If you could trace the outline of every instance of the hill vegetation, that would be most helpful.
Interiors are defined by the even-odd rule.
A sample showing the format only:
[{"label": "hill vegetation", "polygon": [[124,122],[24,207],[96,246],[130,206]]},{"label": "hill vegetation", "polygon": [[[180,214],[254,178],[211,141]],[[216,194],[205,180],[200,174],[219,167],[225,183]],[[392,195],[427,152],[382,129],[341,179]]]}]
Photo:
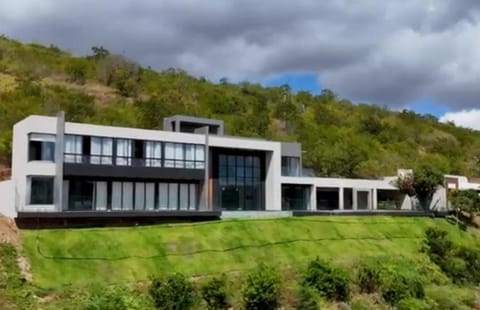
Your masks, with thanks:
[{"label": "hill vegetation", "polygon": [[23,252],[30,262],[33,282],[24,284],[13,282],[5,291],[6,300],[14,301],[27,292],[34,297],[40,309],[171,309],[168,305],[180,303],[194,305],[193,309],[224,309],[231,305],[235,309],[274,309],[279,305],[292,309],[345,309],[340,304],[347,303],[354,309],[389,309],[388,304],[395,305],[400,309],[470,309],[475,303],[475,285],[480,279],[478,268],[480,256],[477,230],[465,231],[443,219],[424,218],[331,216],[296,218],[227,220],[215,222],[115,228],[22,230]]},{"label": "hill vegetation", "polygon": [[266,87],[248,82],[232,83],[222,78],[218,84],[201,77],[196,78],[179,69],[169,69],[158,72],[142,66],[122,56],[113,54],[103,47],[93,47],[91,56],[77,57],[52,45],[26,44],[1,36],[0,41],[0,154],[0,163],[8,167],[11,153],[11,130],[14,123],[31,114],[53,115],[60,110],[64,110],[69,121],[160,129],[162,117],[173,114],[185,114],[223,119],[226,123],[227,134],[257,137],[287,141],[299,141],[303,144],[305,166],[313,168],[318,175],[374,178],[379,176],[395,174],[397,168],[413,167],[426,162],[446,173],[456,173],[471,176],[480,176],[480,133],[440,122],[431,115],[419,115],[407,110],[396,112],[377,105],[357,104],[339,97],[331,90],[323,90],[320,95],[313,95],[307,92],[294,92],[286,85],[279,87]]}]

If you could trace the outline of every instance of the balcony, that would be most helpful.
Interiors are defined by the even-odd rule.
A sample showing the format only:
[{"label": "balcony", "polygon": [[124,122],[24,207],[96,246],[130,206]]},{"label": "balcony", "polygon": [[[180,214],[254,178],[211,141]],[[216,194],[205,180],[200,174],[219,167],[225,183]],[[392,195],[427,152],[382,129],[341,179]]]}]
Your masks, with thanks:
[{"label": "balcony", "polygon": [[203,180],[205,172],[205,161],[199,161],[169,159],[151,158],[140,158],[122,157],[102,155],[89,155],[64,153],[64,176],[93,176],[111,178],[134,178],[157,179],[186,180]]}]

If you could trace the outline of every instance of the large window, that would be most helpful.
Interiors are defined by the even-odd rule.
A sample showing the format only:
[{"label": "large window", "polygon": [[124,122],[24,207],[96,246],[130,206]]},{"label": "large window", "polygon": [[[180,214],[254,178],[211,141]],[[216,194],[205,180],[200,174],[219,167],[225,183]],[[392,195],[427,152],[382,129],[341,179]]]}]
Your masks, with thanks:
[{"label": "large window", "polygon": [[73,180],[66,183],[68,187],[65,191],[69,197],[67,210],[98,210],[131,211],[174,210],[196,210],[198,201],[197,196],[197,184],[186,183],[146,182],[114,181],[95,181]]},{"label": "large window", "polygon": [[175,168],[205,169],[205,153],[203,145],[188,144],[176,143],[165,143],[165,156],[164,167]]},{"label": "large window", "polygon": [[55,145],[55,135],[45,134],[29,134],[29,160],[32,161],[40,160],[43,161],[54,161]]},{"label": "large window", "polygon": [[298,157],[282,157],[282,176],[300,176],[300,158]]},{"label": "large window", "polygon": [[162,159],[162,142],[146,141],[145,144],[145,165],[149,167],[161,167],[162,163],[161,161]]},{"label": "large window", "polygon": [[113,139],[104,137],[91,137],[91,144],[90,151],[91,149],[90,162],[92,164],[111,165],[112,163],[113,143]]},{"label": "large window", "polygon": [[298,185],[287,185],[283,184],[282,187],[282,210],[305,210],[309,209],[310,203],[310,186]]},{"label": "large window", "polygon": [[197,185],[196,184],[176,183],[158,183],[158,208],[161,210],[195,210],[197,203],[196,189]]},{"label": "large window", "polygon": [[117,139],[116,142],[116,165],[124,166],[133,164],[132,163],[132,140],[124,139]]},{"label": "large window", "polygon": [[82,136],[69,135],[65,135],[64,140],[64,162],[67,163],[82,163],[83,159],[82,152]]},{"label": "large window", "polygon": [[198,169],[205,169],[205,149],[204,145],[141,140],[123,139],[115,139],[104,137],[97,137],[66,135],[64,157],[66,163],[87,163],[101,165],[134,166]]},{"label": "large window", "polygon": [[264,178],[262,156],[255,153],[248,153],[244,154],[237,152],[228,153],[215,155],[214,161],[216,165],[214,169],[215,184],[214,185],[214,195],[215,205],[226,210],[263,210],[265,194],[264,191]]},{"label": "large window", "polygon": [[30,182],[30,199],[29,204],[36,205],[48,205],[53,204],[53,197],[54,177],[39,177],[33,176],[29,178]]},{"label": "large window", "polygon": [[68,206],[66,206],[67,210],[74,211],[80,211],[97,210],[102,211],[107,210],[108,200],[108,191],[107,182],[103,181],[74,180],[70,180],[65,183],[67,187],[63,189],[68,196]]}]

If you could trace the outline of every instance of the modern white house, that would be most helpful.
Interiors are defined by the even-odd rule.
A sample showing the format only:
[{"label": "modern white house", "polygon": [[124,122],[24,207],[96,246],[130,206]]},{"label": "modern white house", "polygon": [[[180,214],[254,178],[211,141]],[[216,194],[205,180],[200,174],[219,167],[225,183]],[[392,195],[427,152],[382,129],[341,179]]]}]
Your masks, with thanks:
[{"label": "modern white house", "polygon": [[[302,175],[301,144],[278,142],[224,135],[223,121],[177,115],[164,119],[162,131],[65,122],[63,112],[55,117],[32,115],[14,125],[13,133],[12,168],[11,180],[0,182],[1,213],[19,220],[30,221],[66,220],[80,222],[84,219],[113,218],[121,219],[130,218],[217,218],[221,216],[264,215],[292,215],[308,212],[335,212],[339,213],[374,212],[381,210],[412,210],[413,204],[408,197],[402,197],[394,185],[396,177],[386,177],[378,180],[310,177]],[[480,189],[480,184],[468,182],[467,178],[447,175],[447,188],[469,188]],[[447,209],[446,189],[439,189],[432,202],[432,209]]]}]

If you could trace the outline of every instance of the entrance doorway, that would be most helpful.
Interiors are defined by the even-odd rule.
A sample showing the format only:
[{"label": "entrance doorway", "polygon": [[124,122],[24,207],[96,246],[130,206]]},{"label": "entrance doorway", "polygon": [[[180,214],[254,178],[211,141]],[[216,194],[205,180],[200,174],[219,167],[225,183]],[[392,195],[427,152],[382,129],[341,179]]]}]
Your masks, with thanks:
[{"label": "entrance doorway", "polygon": [[239,201],[239,192],[237,187],[231,186],[227,186],[223,188],[222,189],[222,208],[226,210],[238,210],[240,206]]}]

